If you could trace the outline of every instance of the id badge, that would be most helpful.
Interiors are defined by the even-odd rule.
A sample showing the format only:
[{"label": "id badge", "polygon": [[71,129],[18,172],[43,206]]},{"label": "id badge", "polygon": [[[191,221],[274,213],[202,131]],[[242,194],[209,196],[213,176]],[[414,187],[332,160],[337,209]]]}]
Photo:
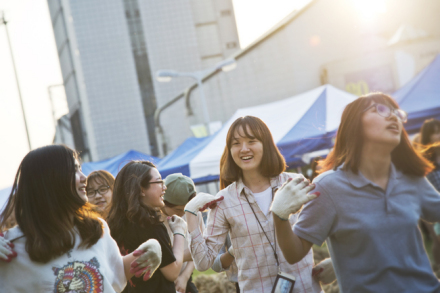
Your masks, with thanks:
[{"label": "id badge", "polygon": [[292,293],[295,284],[295,280],[296,280],[294,276],[286,273],[280,272],[277,275],[274,286],[273,285],[272,293]]}]

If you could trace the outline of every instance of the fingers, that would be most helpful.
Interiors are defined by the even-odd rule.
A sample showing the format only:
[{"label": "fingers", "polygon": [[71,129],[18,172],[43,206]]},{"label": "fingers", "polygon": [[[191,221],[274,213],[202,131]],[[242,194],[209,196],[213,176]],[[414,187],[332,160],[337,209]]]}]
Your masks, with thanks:
[{"label": "fingers", "polygon": [[209,202],[202,206],[199,211],[203,211],[207,209],[208,208],[214,208],[216,206],[218,202],[222,201],[224,198],[224,196],[220,196],[220,197],[215,199],[215,200]]},{"label": "fingers", "polygon": [[306,186],[305,185],[304,190],[307,194],[308,193],[313,190],[316,186],[315,184],[310,184]]},{"label": "fingers", "polygon": [[324,269],[325,268],[316,267],[312,269],[312,277],[318,276]]}]

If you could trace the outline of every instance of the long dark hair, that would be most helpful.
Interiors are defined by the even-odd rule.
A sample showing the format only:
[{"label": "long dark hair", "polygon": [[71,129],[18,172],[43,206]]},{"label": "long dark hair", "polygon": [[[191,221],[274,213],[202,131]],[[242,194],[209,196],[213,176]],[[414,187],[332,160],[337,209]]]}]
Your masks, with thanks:
[{"label": "long dark hair", "polygon": [[440,132],[440,121],[436,119],[432,118],[432,119],[425,120],[422,126],[420,131],[421,135],[420,142],[422,145],[421,149],[422,149],[424,156],[432,163],[436,163],[436,155],[434,151],[434,149],[440,147],[440,143],[438,142],[431,142],[430,139],[431,135]]},{"label": "long dark hair", "polygon": [[103,229],[97,214],[92,211],[92,206],[81,198],[76,191],[75,176],[75,160],[77,156],[75,151],[63,145],[50,145],[33,150],[26,155],[19,166],[8,202],[1,216],[0,230],[4,227],[9,216],[14,210],[17,224],[26,237],[26,249],[31,260],[38,262],[45,263],[56,257],[62,255],[73,248],[75,244],[75,227],[78,231],[82,240],[80,247],[88,248],[96,243],[102,235]]},{"label": "long dark hair", "polygon": [[141,188],[148,189],[150,186],[149,182],[152,178],[151,169],[156,168],[154,164],[148,161],[131,161],[122,168],[116,177],[112,198],[108,212],[107,220],[112,236],[118,244],[123,243],[122,234],[127,229],[127,225],[132,225],[139,227],[147,228],[152,225],[160,223],[160,213],[159,209],[152,208],[144,204],[141,199]]},{"label": "long dark hair", "polygon": [[[325,160],[320,162],[322,168],[319,172],[321,173],[328,170],[335,169],[344,163],[344,170],[350,170],[357,175],[361,158],[361,154],[363,143],[363,130],[362,122],[363,112],[372,102],[385,104],[393,108],[399,108],[396,102],[388,95],[381,93],[372,93],[359,98],[347,105],[343,112],[334,147]],[[391,152],[391,158],[394,165],[405,174],[417,176],[423,176],[430,172],[434,166],[418,152],[412,146],[405,129],[403,129],[401,135],[400,144]]]},{"label": "long dark hair", "polygon": [[[242,127],[243,130],[246,137],[250,138],[255,138],[263,143],[263,156],[259,168],[260,173],[265,177],[269,178],[277,176],[286,170],[286,164],[284,158],[280,153],[273,139],[271,132],[265,123],[259,118],[252,116],[246,116],[236,119],[229,129],[226,140],[226,145],[220,161],[220,188],[223,189],[232,183],[242,177],[242,170],[237,166],[232,157],[230,150],[231,149],[235,131]],[[254,137],[249,134],[247,130],[247,126],[253,132]]]}]

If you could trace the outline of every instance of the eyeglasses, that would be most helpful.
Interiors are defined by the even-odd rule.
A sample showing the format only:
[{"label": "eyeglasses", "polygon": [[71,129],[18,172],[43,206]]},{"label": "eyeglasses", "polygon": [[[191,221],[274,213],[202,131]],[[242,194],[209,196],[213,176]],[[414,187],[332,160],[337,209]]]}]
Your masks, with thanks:
[{"label": "eyeglasses", "polygon": [[365,112],[374,107],[375,107],[378,114],[383,117],[387,118],[391,116],[391,113],[394,113],[398,119],[399,118],[403,123],[407,123],[407,113],[401,109],[398,109],[392,108],[386,105],[377,103],[374,103],[363,111],[364,112]]},{"label": "eyeglasses", "polygon": [[88,199],[89,198],[94,198],[96,195],[96,193],[100,193],[98,194],[103,195],[111,188],[108,186],[102,186],[95,190],[88,190],[86,191]]},{"label": "eyeglasses", "polygon": [[164,180],[157,180],[159,181],[147,182],[150,184],[161,184],[161,187],[164,188],[165,184],[164,185]]}]

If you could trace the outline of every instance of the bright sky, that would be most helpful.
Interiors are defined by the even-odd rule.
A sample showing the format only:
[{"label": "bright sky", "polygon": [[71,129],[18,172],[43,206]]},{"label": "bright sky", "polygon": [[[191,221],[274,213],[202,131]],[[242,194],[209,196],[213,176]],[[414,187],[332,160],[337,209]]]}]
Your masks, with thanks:
[{"label": "bright sky", "polygon": [[[16,65],[31,140],[32,148],[38,147],[52,143],[53,137],[55,132],[53,118],[48,93],[48,86],[62,84],[62,79],[46,0],[0,0],[0,11],[3,11],[8,22],[8,29]],[[4,26],[0,24],[0,189],[11,186],[16,172],[23,157],[29,151],[26,136],[14,72]],[[293,10],[301,7],[310,0],[233,0],[238,30],[242,47],[247,45],[278,22]],[[53,94],[57,119],[66,112],[65,98],[62,90],[54,88]]]}]

